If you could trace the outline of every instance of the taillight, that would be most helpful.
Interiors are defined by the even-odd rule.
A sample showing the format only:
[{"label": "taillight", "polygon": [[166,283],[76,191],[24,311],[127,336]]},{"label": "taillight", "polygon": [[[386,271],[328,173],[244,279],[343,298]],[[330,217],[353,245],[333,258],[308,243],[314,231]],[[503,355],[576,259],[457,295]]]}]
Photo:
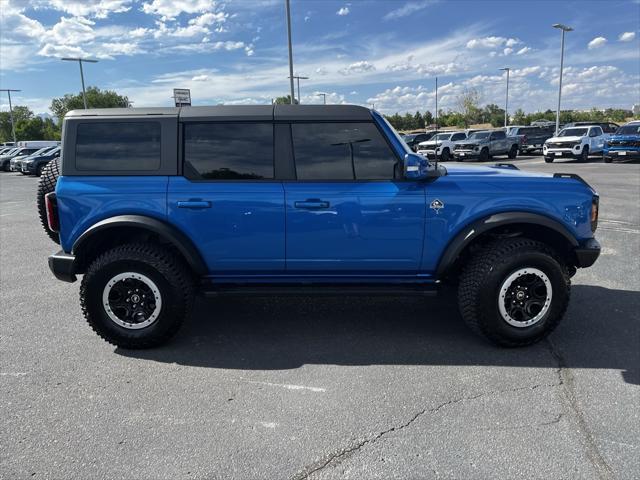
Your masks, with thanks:
[{"label": "taillight", "polygon": [[592,199],[591,218],[591,228],[592,232],[595,232],[597,228],[598,221],[599,207],[599,198],[596,194]]},{"label": "taillight", "polygon": [[56,195],[55,192],[51,192],[45,195],[45,205],[47,217],[47,221],[49,229],[54,232],[59,232],[59,224]]},{"label": "taillight", "polygon": [[527,144],[528,143],[528,139],[526,135],[523,136],[523,140],[522,142],[523,144]]}]

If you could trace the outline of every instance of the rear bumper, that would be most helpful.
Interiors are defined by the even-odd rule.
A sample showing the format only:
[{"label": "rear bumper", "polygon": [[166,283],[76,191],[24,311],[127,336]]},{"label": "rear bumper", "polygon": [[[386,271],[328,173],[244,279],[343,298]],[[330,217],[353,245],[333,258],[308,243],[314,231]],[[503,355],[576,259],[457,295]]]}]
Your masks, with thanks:
[{"label": "rear bumper", "polygon": [[75,275],[75,256],[67,253],[61,250],[57,253],[49,256],[48,260],[49,268],[57,279],[63,281],[72,283],[76,281],[77,279]]},{"label": "rear bumper", "polygon": [[578,247],[574,249],[575,254],[577,261],[576,267],[582,268],[586,268],[592,266],[595,262],[599,256],[601,252],[601,247],[599,242],[595,238],[591,238]]}]

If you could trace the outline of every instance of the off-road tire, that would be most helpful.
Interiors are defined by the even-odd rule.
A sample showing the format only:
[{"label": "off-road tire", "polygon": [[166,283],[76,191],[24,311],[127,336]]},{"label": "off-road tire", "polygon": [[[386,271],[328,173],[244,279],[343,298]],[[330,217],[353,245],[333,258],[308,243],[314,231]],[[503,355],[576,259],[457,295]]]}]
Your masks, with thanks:
[{"label": "off-road tire", "polygon": [[[529,345],[538,342],[554,330],[561,320],[567,308],[570,296],[570,271],[560,260],[552,249],[543,243],[529,239],[520,237],[494,241],[474,255],[464,268],[460,278],[458,289],[458,300],[461,316],[471,330],[495,344],[507,347],[516,347]],[[522,268],[535,268],[541,270],[550,280],[552,291],[552,298],[548,310],[538,322],[526,327],[514,327],[501,316],[499,309],[500,287],[509,276]]]},{"label": "off-road tire", "polygon": [[55,191],[57,180],[60,175],[60,170],[59,159],[57,158],[48,163],[42,172],[39,181],[36,200],[40,221],[45,232],[54,242],[59,244],[60,242],[58,233],[49,229],[45,203],[45,195]]},{"label": "off-road tire", "polygon": [[[191,311],[194,298],[194,283],[193,276],[180,257],[161,246],[152,244],[126,244],[107,251],[95,259],[88,268],[82,280],[80,290],[80,303],[85,318],[94,331],[107,342],[116,346],[129,349],[140,349],[158,346],[166,342],[175,335]],[[141,329],[128,329],[114,322],[107,313],[103,301],[103,293],[106,285],[114,276],[125,272],[132,272],[144,275],[153,281],[159,290],[162,301],[159,315],[153,323]]]},{"label": "off-road tire", "polygon": [[553,163],[554,161],[554,157],[550,157],[546,156],[545,155],[544,160],[547,163]]},{"label": "off-road tire", "polygon": [[509,159],[514,159],[517,157],[518,153],[518,147],[517,145],[513,145],[507,154]]},{"label": "off-road tire", "polygon": [[581,162],[587,162],[589,158],[589,146],[585,145],[580,155],[578,160]]},{"label": "off-road tire", "polygon": [[483,148],[480,153],[479,156],[479,161],[484,162],[488,161],[490,157],[489,152],[487,148]]},{"label": "off-road tire", "polygon": [[441,161],[445,162],[450,160],[450,150],[447,148],[446,148],[442,151],[441,156]]}]

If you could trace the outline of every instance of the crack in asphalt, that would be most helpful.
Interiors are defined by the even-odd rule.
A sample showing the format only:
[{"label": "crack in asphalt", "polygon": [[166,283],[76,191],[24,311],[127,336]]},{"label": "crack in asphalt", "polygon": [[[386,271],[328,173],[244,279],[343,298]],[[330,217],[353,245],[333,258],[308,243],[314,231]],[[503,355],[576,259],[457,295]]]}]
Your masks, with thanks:
[{"label": "crack in asphalt", "polygon": [[[305,467],[299,472],[294,475],[290,480],[300,480],[309,478],[309,476],[333,464],[338,463],[345,457],[358,451],[368,444],[373,444],[383,437],[391,433],[400,431],[408,427],[425,414],[434,414],[446,407],[467,401],[475,400],[482,397],[525,390],[533,390],[543,387],[557,387],[562,385],[562,378],[559,383],[545,384],[538,384],[531,386],[516,387],[509,389],[497,390],[480,393],[475,395],[462,397],[444,402],[432,408],[422,410],[417,413],[406,422],[382,431],[368,438],[363,439],[346,447],[335,451],[325,456],[321,459]],[[538,426],[545,426],[559,423],[564,414],[560,413],[557,417],[548,422],[539,423]],[[534,425],[521,426],[521,428],[529,427]]]},{"label": "crack in asphalt", "polygon": [[551,354],[558,363],[557,373],[560,386],[564,395],[566,402],[573,413],[579,430],[584,439],[587,457],[597,473],[599,478],[603,480],[608,480],[614,478],[612,469],[600,452],[596,443],[595,438],[588,426],[584,414],[581,409],[575,390],[575,378],[570,368],[568,368],[566,362],[559,349],[555,346],[551,340],[547,338],[546,343]]}]

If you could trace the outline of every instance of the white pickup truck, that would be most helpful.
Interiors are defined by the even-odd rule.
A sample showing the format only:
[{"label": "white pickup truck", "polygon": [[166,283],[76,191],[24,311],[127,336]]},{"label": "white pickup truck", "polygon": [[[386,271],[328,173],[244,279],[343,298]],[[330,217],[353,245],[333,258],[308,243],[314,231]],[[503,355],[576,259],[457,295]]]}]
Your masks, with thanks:
[{"label": "white pickup truck", "polygon": [[460,132],[443,132],[438,134],[430,140],[419,143],[418,146],[417,153],[422,155],[430,159],[438,159],[442,161],[447,161],[452,158],[454,147],[458,142],[467,139],[467,134],[462,131]]},{"label": "white pickup truck", "polygon": [[609,134],[605,134],[600,126],[582,126],[580,127],[572,127],[563,129],[558,135],[545,141],[543,148],[543,153],[545,162],[549,163],[553,162],[555,158],[561,157],[566,158],[575,158],[586,162],[590,154],[601,153],[603,152],[605,142]]}]

